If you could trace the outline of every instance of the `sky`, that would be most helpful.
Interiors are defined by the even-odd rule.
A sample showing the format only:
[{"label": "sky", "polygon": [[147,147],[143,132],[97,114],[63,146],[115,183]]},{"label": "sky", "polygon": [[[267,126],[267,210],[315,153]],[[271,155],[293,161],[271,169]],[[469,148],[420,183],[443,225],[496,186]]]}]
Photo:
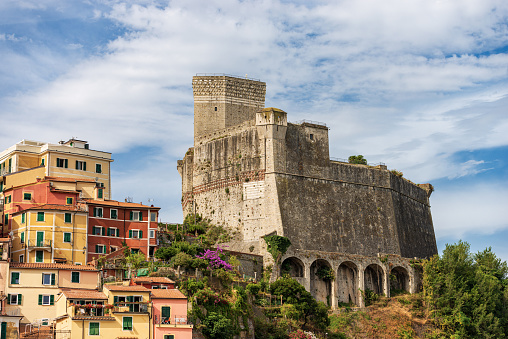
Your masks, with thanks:
[{"label": "sky", "polygon": [[362,153],[370,163],[383,162],[391,169],[402,171],[405,177],[416,183],[432,183],[435,189],[430,199],[438,250],[461,239],[470,243],[472,253],[490,246],[499,257],[508,261],[508,0],[357,0],[353,1],[227,0],[122,1],[116,0],[1,0],[0,8],[0,149],[4,149],[23,139],[55,143],[75,137],[89,142],[90,148],[113,153],[112,194],[117,201],[132,197],[133,201],[160,206],[162,222],[182,222],[181,181],[175,165],[193,143],[193,119],[192,76],[198,73],[223,73],[259,79],[267,83],[266,106],[286,110],[289,122],[304,119],[325,122],[330,129],[330,155],[339,159]]}]

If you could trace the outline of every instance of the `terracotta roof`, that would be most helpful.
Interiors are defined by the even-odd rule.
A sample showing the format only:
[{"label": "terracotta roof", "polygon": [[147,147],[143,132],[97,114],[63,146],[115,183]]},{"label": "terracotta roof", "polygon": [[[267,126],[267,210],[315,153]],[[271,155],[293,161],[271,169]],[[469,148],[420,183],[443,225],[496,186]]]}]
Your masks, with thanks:
[{"label": "terracotta roof", "polygon": [[176,289],[155,289],[151,290],[151,298],[156,299],[187,299],[187,298],[183,293]]},{"label": "terracotta roof", "polygon": [[146,292],[150,291],[150,290],[140,285],[127,286],[119,285],[106,285],[108,284],[104,285],[105,288],[111,291],[142,291]]},{"label": "terracotta roof", "polygon": [[142,204],[125,202],[121,202],[113,200],[107,200],[101,201],[103,200],[86,199],[82,199],[85,201],[90,204],[99,205],[112,206],[130,208],[138,208],[151,209],[155,209],[159,210],[160,208],[161,207],[156,207],[144,205]]},{"label": "terracotta roof", "polygon": [[144,283],[142,282],[151,283],[170,283],[174,284],[175,282],[172,280],[166,277],[136,277],[131,280],[135,283]]},{"label": "terracotta roof", "polygon": [[84,265],[65,264],[55,263],[25,263],[11,262],[9,264],[11,268],[23,268],[46,269],[57,269],[68,270],[89,271],[97,271],[96,267]]},{"label": "terracotta roof", "polygon": [[61,292],[68,298],[71,299],[108,299],[106,295],[104,293],[94,290],[77,290],[71,289],[73,290],[65,290]]},{"label": "terracotta roof", "polygon": [[73,319],[71,320],[100,320],[111,321],[115,321],[116,319],[115,317],[109,316],[76,316],[71,318]]}]

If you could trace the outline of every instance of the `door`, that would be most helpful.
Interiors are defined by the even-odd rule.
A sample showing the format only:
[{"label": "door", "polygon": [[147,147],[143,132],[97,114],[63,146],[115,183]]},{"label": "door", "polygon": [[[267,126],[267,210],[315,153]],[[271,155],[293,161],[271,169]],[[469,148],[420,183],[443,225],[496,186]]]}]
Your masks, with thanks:
[{"label": "door", "polygon": [[0,331],[0,339],[7,339],[6,334],[6,330],[7,324],[6,322],[2,322],[1,324]]},{"label": "door", "polygon": [[41,247],[43,246],[44,238],[44,232],[42,231],[37,231],[37,236],[36,234],[37,239],[36,242],[36,246]]}]

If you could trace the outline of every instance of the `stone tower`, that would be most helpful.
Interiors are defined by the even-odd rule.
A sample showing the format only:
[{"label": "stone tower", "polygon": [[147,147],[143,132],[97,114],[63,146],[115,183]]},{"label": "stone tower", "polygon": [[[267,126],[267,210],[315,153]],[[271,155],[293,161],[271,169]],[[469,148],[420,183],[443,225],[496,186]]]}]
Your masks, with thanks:
[{"label": "stone tower", "polygon": [[241,78],[225,75],[195,75],[192,80],[194,100],[194,137],[195,143],[198,138],[209,134],[215,131],[224,129],[230,127],[240,125],[244,122],[254,120],[256,112],[264,107],[266,87],[265,83],[257,80],[245,78]]}]

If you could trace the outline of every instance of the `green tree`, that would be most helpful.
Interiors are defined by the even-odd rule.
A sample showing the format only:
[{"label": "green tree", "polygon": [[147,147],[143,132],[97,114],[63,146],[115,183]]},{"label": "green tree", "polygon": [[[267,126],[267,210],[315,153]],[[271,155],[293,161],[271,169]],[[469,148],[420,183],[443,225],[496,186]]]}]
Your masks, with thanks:
[{"label": "green tree", "polygon": [[348,158],[348,162],[352,164],[358,164],[367,165],[367,160],[362,156],[364,155],[353,155]]},{"label": "green tree", "polygon": [[219,313],[215,312],[210,312],[207,316],[202,323],[205,326],[202,328],[202,332],[205,337],[211,339],[230,339],[234,337],[235,331],[232,321],[223,315]]},{"label": "green tree", "polygon": [[508,271],[506,264],[496,257],[492,252],[490,248],[475,255],[470,254],[470,244],[460,241],[454,245],[447,245],[441,257],[436,255],[424,264],[424,294],[435,321],[441,328],[447,337],[456,338],[505,338],[508,334],[508,294],[507,290],[508,282],[506,275]]}]

